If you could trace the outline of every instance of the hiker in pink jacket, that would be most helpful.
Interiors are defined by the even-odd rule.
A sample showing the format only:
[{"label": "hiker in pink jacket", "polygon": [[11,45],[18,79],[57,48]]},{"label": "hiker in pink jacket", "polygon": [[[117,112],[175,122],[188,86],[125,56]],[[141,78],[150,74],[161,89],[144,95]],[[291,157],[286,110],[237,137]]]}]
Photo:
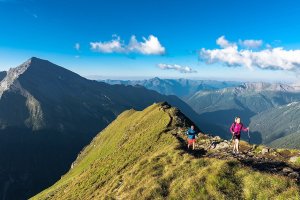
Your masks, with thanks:
[{"label": "hiker in pink jacket", "polygon": [[236,117],[235,120],[235,122],[231,125],[230,130],[230,131],[232,134],[232,138],[234,141],[233,151],[234,155],[236,152],[238,155],[239,151],[239,142],[241,134],[241,131],[249,131],[249,127],[244,127],[244,126],[241,122],[241,121],[240,117]]}]

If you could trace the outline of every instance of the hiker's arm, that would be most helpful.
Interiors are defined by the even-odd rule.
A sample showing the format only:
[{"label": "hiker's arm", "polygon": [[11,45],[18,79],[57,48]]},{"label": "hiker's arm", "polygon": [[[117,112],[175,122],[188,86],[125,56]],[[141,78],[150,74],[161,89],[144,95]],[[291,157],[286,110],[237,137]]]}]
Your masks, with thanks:
[{"label": "hiker's arm", "polygon": [[244,127],[243,125],[242,130],[246,132],[247,131],[249,130],[249,127]]},{"label": "hiker's arm", "polygon": [[234,127],[234,124],[232,124],[230,128],[230,131],[233,135],[234,133],[234,129],[233,131]]},{"label": "hiker's arm", "polygon": [[187,130],[186,133],[186,135],[189,135],[189,130]]}]

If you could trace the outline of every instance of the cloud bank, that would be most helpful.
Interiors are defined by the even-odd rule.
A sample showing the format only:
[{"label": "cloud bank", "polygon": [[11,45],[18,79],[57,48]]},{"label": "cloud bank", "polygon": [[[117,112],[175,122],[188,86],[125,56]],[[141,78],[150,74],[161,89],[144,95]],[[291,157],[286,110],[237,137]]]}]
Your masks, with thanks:
[{"label": "cloud bank", "polygon": [[237,67],[244,66],[250,69],[252,69],[256,67],[262,69],[283,70],[296,71],[300,70],[300,50],[285,50],[283,47],[269,48],[257,50],[256,51],[252,49],[258,48],[263,44],[263,40],[249,40],[239,41],[239,45],[236,43],[229,42],[224,36],[222,36],[215,41],[221,47],[216,49],[208,49],[202,48],[199,55],[202,60],[209,64],[222,63],[230,67]]},{"label": "cloud bank", "polygon": [[113,39],[109,41],[99,42],[90,42],[91,49],[98,52],[105,53],[126,53],[124,54],[136,53],[146,55],[161,55],[165,54],[165,47],[162,46],[157,37],[153,36],[154,35],[149,35],[148,38],[142,37],[143,41],[138,41],[134,35],[132,35],[128,44],[124,43],[119,36],[113,35]]},{"label": "cloud bank", "polygon": [[181,73],[197,73],[197,71],[192,69],[191,67],[178,65],[179,64],[158,64],[158,67],[163,70],[175,70]]}]

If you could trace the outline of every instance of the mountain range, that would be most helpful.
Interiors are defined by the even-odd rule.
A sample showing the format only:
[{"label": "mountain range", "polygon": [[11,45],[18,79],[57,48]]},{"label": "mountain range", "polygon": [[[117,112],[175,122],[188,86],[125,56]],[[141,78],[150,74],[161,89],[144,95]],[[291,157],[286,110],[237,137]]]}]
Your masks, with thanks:
[{"label": "mountain range", "polygon": [[[294,102],[300,101],[300,90],[292,86],[286,84],[268,83],[245,83],[236,87],[226,88],[218,90],[197,92],[185,101],[204,119],[214,126],[207,127],[209,130],[225,138],[232,137],[228,131],[236,116],[240,116],[243,122],[246,126],[249,125],[251,118],[260,113],[276,107],[288,104]],[[263,132],[259,132],[254,135],[253,142],[259,143],[263,142],[262,137]],[[218,129],[215,129],[214,125],[218,125]],[[270,123],[267,120],[266,123]],[[220,126],[222,130],[219,130]]]},{"label": "mountain range", "polygon": [[[298,84],[269,83],[263,82],[235,82],[200,80],[176,79],[161,79],[156,77],[156,78],[145,80],[130,81],[114,80],[104,80],[104,82],[114,85],[116,84],[131,85],[139,85],[158,92],[162,94],[173,94],[181,98],[193,108],[200,116],[201,120],[205,125],[202,129],[205,131],[215,135],[219,135],[225,138],[230,138],[231,136],[228,130],[235,116],[241,116],[245,125],[250,125],[251,129],[255,132],[253,134],[252,142],[270,144],[270,141],[264,140],[264,135],[272,135],[272,132],[268,131],[268,129],[260,131],[253,127],[252,129],[252,123],[250,124],[252,118],[260,113],[280,106],[299,101],[300,97],[300,90]],[[271,139],[278,139],[275,132]],[[282,128],[287,129],[287,124],[282,124]],[[282,146],[287,148],[292,146],[286,145]],[[271,124],[267,120],[266,124]]]},{"label": "mountain range", "polygon": [[176,96],[166,96],[142,87],[118,85],[111,85],[101,82],[88,80],[71,71],[45,60],[33,57],[19,66],[1,74],[2,79],[0,85],[0,199],[26,199],[52,184],[59,179],[61,175],[65,173],[83,147],[88,144],[98,132],[104,128],[122,112],[128,109],[143,109],[155,102],[167,101],[180,109],[196,122],[199,122],[198,115],[185,103]]},{"label": "mountain range", "polygon": [[133,86],[139,85],[166,95],[175,95],[181,98],[186,98],[195,93],[200,91],[213,90],[236,86],[240,85],[242,82],[226,81],[204,80],[179,79],[163,79],[156,77],[155,78],[143,80],[109,80],[111,79],[103,80],[99,80],[113,85],[117,84],[128,85],[135,85]]},{"label": "mountain range", "polygon": [[[204,130],[213,134],[216,134],[226,138],[231,137],[228,133],[228,127],[232,122],[234,117],[238,115],[242,117],[245,124],[249,124],[252,117],[259,113],[263,112],[281,105],[284,105],[294,101],[299,101],[300,97],[299,96],[300,91],[298,86],[278,83],[252,82],[243,83],[239,82],[230,82],[197,80],[177,79],[161,79],[156,77],[156,78],[145,80],[132,81],[112,80],[103,80],[107,83],[112,84],[135,85],[139,85],[154,90],[163,94],[173,94],[179,96],[184,100],[197,112],[201,115],[201,119],[205,124]],[[253,142],[260,143],[264,142],[262,134],[266,133],[263,131],[256,134],[254,134]]]}]

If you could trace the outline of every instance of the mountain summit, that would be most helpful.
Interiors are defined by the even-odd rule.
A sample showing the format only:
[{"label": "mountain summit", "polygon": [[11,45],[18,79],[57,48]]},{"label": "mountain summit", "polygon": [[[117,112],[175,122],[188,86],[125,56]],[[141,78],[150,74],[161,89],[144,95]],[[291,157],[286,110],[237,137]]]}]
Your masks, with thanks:
[{"label": "mountain summit", "polygon": [[[15,68],[10,69],[0,83],[0,106],[1,110],[0,115],[0,126],[3,128],[17,126],[25,126],[33,130],[38,130],[53,127],[53,116],[49,115],[48,109],[51,109],[53,114],[53,107],[49,108],[47,105],[48,102],[62,97],[62,95],[67,95],[71,92],[65,93],[69,85],[73,83],[75,84],[81,81],[81,77],[70,71],[51,63],[51,62],[34,57]],[[57,106],[60,104],[53,102],[53,106]],[[55,127],[59,127],[58,123]]]},{"label": "mountain summit", "polygon": [[[184,131],[193,123],[177,109],[165,103],[159,103],[151,106],[141,111],[129,110],[124,112],[103,131],[96,136],[91,143],[80,154],[67,174],[51,187],[32,198],[32,200],[54,199],[222,199],[296,199],[300,198],[297,183],[299,176],[293,167],[289,167],[286,163],[269,159],[276,156],[268,150],[263,151],[259,147],[254,147],[243,142],[242,147],[243,154],[234,157],[230,153],[229,142],[216,137],[215,138],[203,135],[198,139],[196,151],[188,151],[186,148]],[[265,152],[265,157],[261,156],[261,152]]]}]

